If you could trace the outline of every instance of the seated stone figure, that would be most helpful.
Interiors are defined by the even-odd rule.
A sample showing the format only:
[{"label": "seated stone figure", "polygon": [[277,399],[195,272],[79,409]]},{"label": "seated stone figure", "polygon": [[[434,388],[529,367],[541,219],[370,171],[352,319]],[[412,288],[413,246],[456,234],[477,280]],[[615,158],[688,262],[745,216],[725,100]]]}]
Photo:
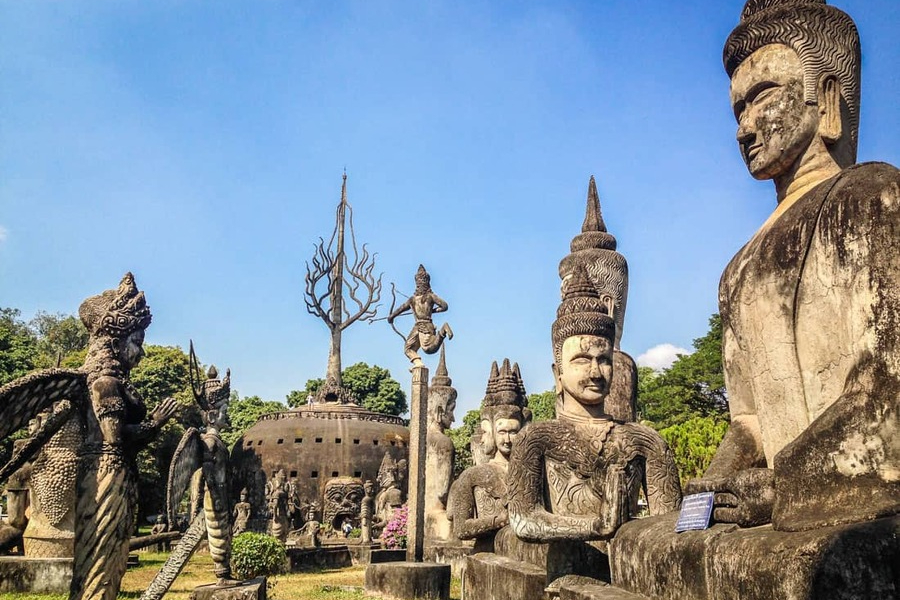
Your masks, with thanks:
[{"label": "seated stone figure", "polygon": [[900,170],[883,163],[856,164],[860,93],[860,49],[857,29],[848,15],[820,0],[749,0],[723,51],[741,151],[752,177],[774,180],[777,206],[765,224],[731,261],[722,276],[719,292],[725,376],[732,424],[704,478],[688,484],[688,492],[715,491],[713,520],[723,523],[705,531],[674,535],[670,519],[648,520],[623,527],[613,544],[613,578],[617,585],[654,597],[678,599],[883,598],[900,596],[896,569],[900,561],[900,504],[900,288]]},{"label": "seated stone figure", "polygon": [[524,385],[517,365],[511,367],[508,358],[500,369],[494,361],[481,409],[482,444],[485,454],[491,458],[484,463],[465,469],[451,487],[448,502],[448,512],[455,536],[462,540],[475,539],[474,552],[494,552],[494,534],[508,524],[507,504],[508,500],[506,480],[510,455],[519,430],[531,420],[531,411],[525,407],[527,402]]},{"label": "seated stone figure", "polygon": [[615,323],[611,314],[612,302],[600,298],[582,270],[577,269],[565,283],[564,296],[552,329],[555,361],[553,366],[557,391],[556,419],[535,424],[524,431],[512,454],[509,476],[510,494],[510,521],[518,537],[528,541],[598,540],[611,538],[621,524],[636,514],[639,491],[643,488],[652,515],[673,511],[680,505],[681,489],[672,453],[657,432],[643,425],[613,421],[603,409],[613,375],[613,354]]},{"label": "seated stone figure", "polygon": [[738,142],[752,176],[775,181],[778,204],[770,219],[732,260],[722,277],[720,288],[725,373],[733,424],[703,481],[691,485],[692,489],[718,491],[716,519],[748,526],[772,521],[776,529],[794,531],[871,519],[900,512],[900,422],[897,397],[900,390],[900,249],[900,172],[888,164],[872,163],[855,166],[859,111],[859,40],[854,24],[846,14],[821,2],[792,0],[772,3],[748,2],[742,22],[726,42],[725,63],[732,80],[731,98],[738,124]]}]

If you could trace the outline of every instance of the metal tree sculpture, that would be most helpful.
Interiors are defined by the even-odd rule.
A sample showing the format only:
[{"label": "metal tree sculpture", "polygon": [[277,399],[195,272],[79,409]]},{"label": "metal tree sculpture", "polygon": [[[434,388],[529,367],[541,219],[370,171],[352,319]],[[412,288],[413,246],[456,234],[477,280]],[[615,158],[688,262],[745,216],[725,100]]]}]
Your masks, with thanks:
[{"label": "metal tree sculpture", "polygon": [[[342,387],[341,372],[341,332],[359,319],[370,320],[375,317],[381,296],[382,274],[374,275],[375,255],[369,253],[365,244],[358,250],[353,224],[352,208],[347,201],[345,172],[343,176],[341,200],[336,213],[336,225],[328,244],[321,238],[315,249],[311,264],[307,262],[305,301],[308,312],[324,321],[331,333],[331,342],[326,377],[326,387],[336,392]],[[345,232],[348,215],[353,259],[351,263],[345,251]],[[351,301],[356,310],[352,315],[346,307]],[[345,302],[344,289],[346,289],[349,302]]]}]

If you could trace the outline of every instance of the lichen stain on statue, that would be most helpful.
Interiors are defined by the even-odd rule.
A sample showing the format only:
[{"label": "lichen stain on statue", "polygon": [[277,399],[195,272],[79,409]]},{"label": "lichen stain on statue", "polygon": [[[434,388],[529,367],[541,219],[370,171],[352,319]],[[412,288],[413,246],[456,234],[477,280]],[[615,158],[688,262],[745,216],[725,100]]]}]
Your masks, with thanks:
[{"label": "lichen stain on statue", "polygon": [[163,400],[149,416],[143,401],[129,383],[128,376],[143,356],[144,331],[150,323],[151,315],[143,294],[136,287],[132,274],[123,277],[118,288],[87,299],[80,306],[79,315],[90,335],[85,363],[79,370],[52,369],[36,372],[0,387],[0,439],[21,428],[39,413],[57,405],[31,437],[0,471],[0,482],[27,461],[58,432],[74,419],[83,435],[78,452],[74,516],[75,524],[73,575],[69,598],[114,599],[124,574],[134,512],[137,475],[135,465],[136,453],[156,435],[159,429],[175,412],[176,404],[172,398]]},{"label": "lichen stain on statue", "polygon": [[439,365],[429,388],[428,399],[428,408],[426,461],[425,500],[426,538],[433,540],[447,540],[451,538],[450,522],[447,513],[447,499],[454,469],[455,449],[451,438],[445,433],[453,424],[457,395],[446,366],[445,349],[442,345]]},{"label": "lichen stain on statue", "polygon": [[481,443],[488,460],[463,471],[450,488],[448,510],[455,536],[462,540],[475,540],[474,552],[493,552],[495,534],[508,524],[508,494],[506,480],[510,455],[521,428],[531,421],[531,411],[526,407],[527,397],[517,363],[511,367],[507,358],[499,369],[496,362],[493,363],[481,409]]}]

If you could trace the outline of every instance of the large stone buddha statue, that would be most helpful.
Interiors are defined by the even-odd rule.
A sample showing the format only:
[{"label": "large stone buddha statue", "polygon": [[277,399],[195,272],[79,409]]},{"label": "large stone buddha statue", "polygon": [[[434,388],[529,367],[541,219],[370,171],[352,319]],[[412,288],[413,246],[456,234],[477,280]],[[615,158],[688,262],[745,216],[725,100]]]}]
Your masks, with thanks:
[{"label": "large stone buddha statue", "polygon": [[858,33],[849,16],[819,0],[751,0],[725,46],[725,67],[731,78],[731,103],[738,123],[737,142],[752,176],[774,181],[778,204],[767,222],[730,262],[721,279],[719,296],[723,327],[724,365],[732,425],[704,480],[691,485],[691,489],[717,491],[716,520],[754,526],[771,520],[777,530],[800,530],[870,519],[900,512],[900,344],[900,171],[884,163],[856,164],[860,90],[860,53]]},{"label": "large stone buddha statue", "polygon": [[624,524],[611,544],[612,583],[650,598],[673,600],[773,599],[833,600],[900,597],[900,418],[900,170],[883,163],[856,164],[860,87],[860,49],[857,29],[848,15],[820,0],[750,0],[723,53],[740,149],[752,176],[775,183],[776,203],[770,218],[728,264],[720,283],[724,368],[732,425],[703,479],[688,484],[686,492],[714,491],[713,526],[708,530],[675,534],[673,515]]}]

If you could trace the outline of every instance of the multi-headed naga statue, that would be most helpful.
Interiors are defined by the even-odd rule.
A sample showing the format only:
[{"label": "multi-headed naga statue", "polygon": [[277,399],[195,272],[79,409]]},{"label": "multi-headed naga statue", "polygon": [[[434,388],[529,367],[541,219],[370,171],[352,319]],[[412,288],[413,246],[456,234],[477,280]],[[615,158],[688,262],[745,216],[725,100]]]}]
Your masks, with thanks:
[{"label": "multi-headed naga statue", "polygon": [[[347,201],[346,184],[347,174],[343,175],[341,200],[337,210],[335,229],[327,246],[321,237],[312,260],[312,266],[307,262],[305,301],[308,312],[322,320],[332,333],[325,383],[310,402],[354,402],[350,391],[342,387],[341,362],[341,339],[343,330],[359,320],[370,320],[375,317],[381,293],[381,275],[374,276],[375,255],[370,255],[365,244],[358,250],[356,243],[352,215],[352,208]],[[354,258],[351,264],[345,250],[345,232],[348,213],[351,242]],[[356,310],[352,315],[346,307],[350,300],[355,304]],[[345,303],[344,288],[348,291],[349,301]]]},{"label": "multi-headed naga statue", "polygon": [[410,332],[406,338],[405,354],[415,366],[422,366],[422,360],[417,351],[421,349],[428,354],[434,354],[440,349],[445,338],[452,339],[453,333],[448,323],[444,323],[439,330],[435,328],[432,318],[432,314],[448,311],[448,304],[442,298],[433,292],[430,283],[430,276],[421,263],[415,276],[416,288],[415,293],[406,301],[394,310],[387,318],[388,323],[392,324],[397,317],[407,312],[411,312],[415,318],[415,322]]},{"label": "multi-headed naga statue", "polygon": [[78,312],[90,335],[85,364],[78,370],[50,369],[27,375],[0,388],[0,438],[4,438],[25,426],[35,415],[57,403],[53,413],[0,471],[1,482],[36,453],[51,437],[72,419],[76,419],[83,431],[83,440],[78,450],[73,577],[70,588],[70,599],[116,599],[125,569],[135,508],[137,471],[135,462],[138,451],[156,435],[159,429],[175,412],[177,405],[171,397],[163,400],[149,416],[144,402],[129,382],[129,372],[143,357],[144,333],[152,318],[143,293],[138,290],[131,273],[126,273],[117,290],[108,290],[83,302]]},{"label": "multi-headed naga statue", "polygon": [[[227,404],[230,396],[230,369],[226,370],[225,379],[219,379],[216,366],[209,367],[206,380],[201,383],[198,363],[192,341],[190,347],[190,377],[193,395],[200,408],[205,431],[201,432],[192,426],[186,430],[173,456],[168,477],[167,496],[168,523],[175,523],[177,509],[185,492],[193,482],[191,493],[191,525],[165,564],[142,596],[142,600],[159,599],[165,593],[203,539],[207,539],[210,553],[215,564],[215,574],[220,585],[225,585],[231,576],[230,561],[232,532],[228,496],[229,483],[228,462],[228,450],[221,437],[221,431],[228,426]],[[202,510],[199,504],[202,496]]]}]

